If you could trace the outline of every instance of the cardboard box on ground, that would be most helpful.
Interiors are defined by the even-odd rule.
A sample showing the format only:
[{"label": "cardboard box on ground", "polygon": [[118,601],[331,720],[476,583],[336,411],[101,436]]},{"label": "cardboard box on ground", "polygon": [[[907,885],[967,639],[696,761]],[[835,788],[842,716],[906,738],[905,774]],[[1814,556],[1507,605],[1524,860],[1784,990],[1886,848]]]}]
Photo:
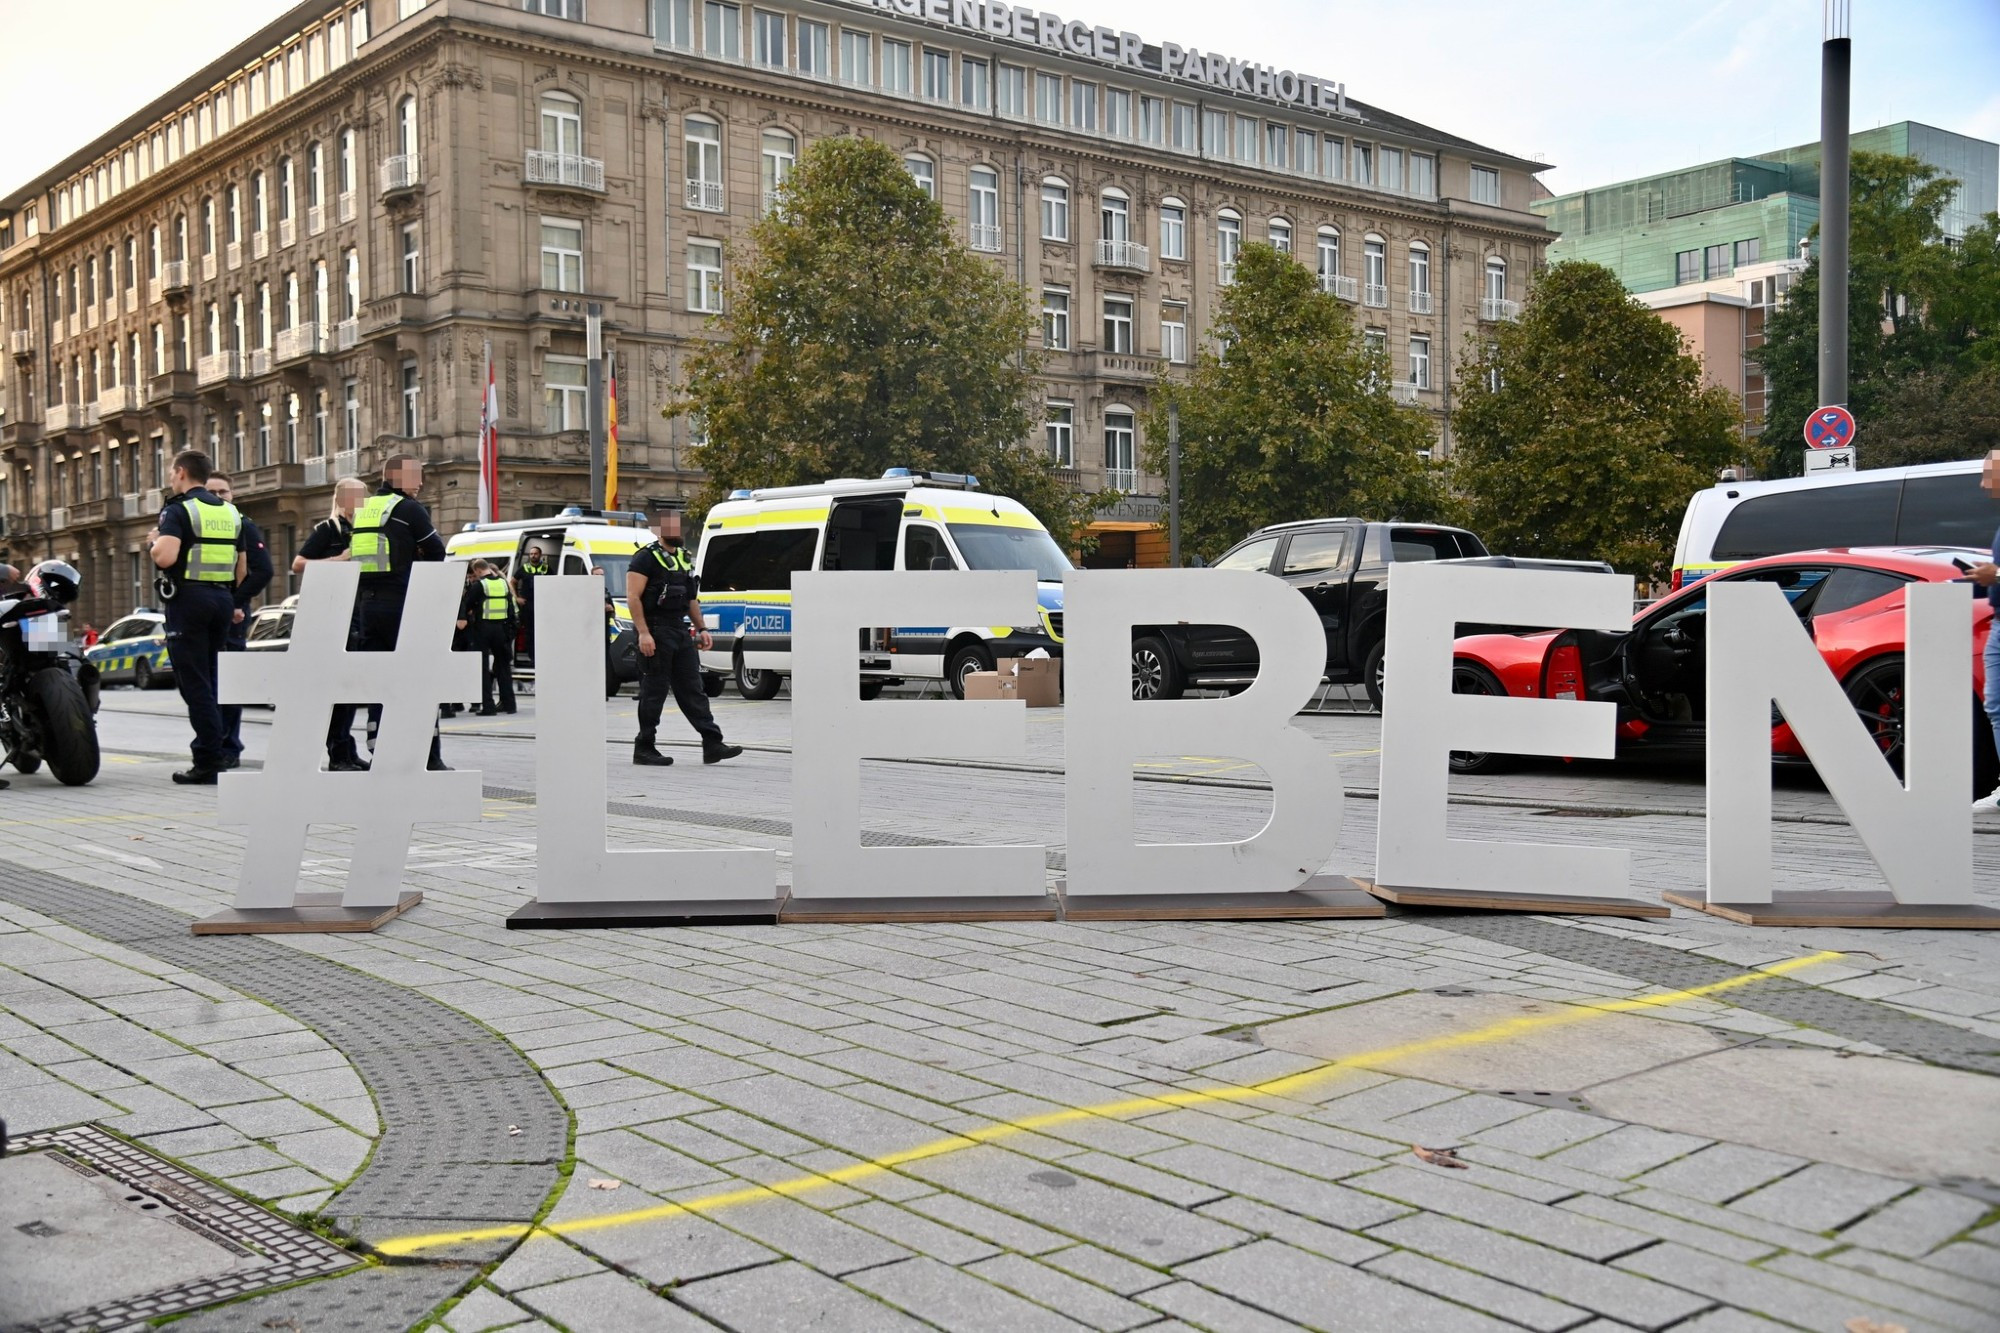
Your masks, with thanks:
[{"label": "cardboard box on ground", "polygon": [[1055,707],[1061,704],[1061,660],[1044,656],[999,659],[994,672],[972,673],[965,677],[965,699],[973,700],[1019,699],[1029,707]]}]

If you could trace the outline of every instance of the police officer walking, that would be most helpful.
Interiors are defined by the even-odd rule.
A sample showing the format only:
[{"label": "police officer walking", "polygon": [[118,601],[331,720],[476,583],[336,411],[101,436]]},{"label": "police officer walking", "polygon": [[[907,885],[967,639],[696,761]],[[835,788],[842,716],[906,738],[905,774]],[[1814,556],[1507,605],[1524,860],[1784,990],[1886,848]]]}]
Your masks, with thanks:
[{"label": "police officer walking", "polygon": [[549,574],[551,570],[541,546],[531,543],[512,580],[513,588],[518,600],[520,624],[529,658],[535,653],[534,629],[534,580],[537,576]]},{"label": "police officer walking", "polygon": [[[512,673],[512,658],[516,630],[515,601],[508,580],[501,576],[489,561],[475,561],[461,603],[457,629],[469,632],[472,644],[481,655],[481,703],[474,715],[481,716],[516,713]],[[500,706],[495,708],[494,695],[497,682]]]},{"label": "police officer walking", "polygon": [[[369,494],[369,485],[356,476],[341,477],[335,484],[329,516],[315,524],[292,562],[293,574],[302,576],[310,564],[348,560],[354,513]],[[335,709],[326,742],[329,771],[365,771],[369,765],[361,756],[352,734],[353,709]]]},{"label": "police officer walking", "polygon": [[233,591],[248,571],[243,520],[234,506],[219,499],[205,487],[210,475],[210,458],[190,449],[175,457],[169,481],[174,498],[163,509],[147,545],[152,562],[165,576],[160,592],[165,599],[166,638],[178,689],[187,707],[194,734],[191,768],[173,774],[173,782],[183,785],[215,785],[218,773],[234,764],[226,723],[217,699],[216,679],[219,659],[236,609]]},{"label": "police officer walking", "polygon": [[[249,630],[249,612],[252,601],[268,587],[275,575],[265,537],[254,521],[242,515],[247,572],[233,591],[234,610],[223,648],[230,652],[246,650]],[[242,709],[240,705],[221,705],[229,752],[226,768],[238,767],[243,747],[240,736]],[[212,471],[206,487],[222,503],[233,505],[233,484],[226,474]]]},{"label": "police officer walking", "polygon": [[[395,650],[412,567],[418,561],[443,561],[447,550],[425,507],[413,498],[423,484],[423,463],[413,455],[396,454],[384,461],[382,486],[355,509],[347,557],[361,567],[349,650],[391,652]],[[333,734],[351,733],[354,705],[336,706]],[[435,724],[427,768],[445,771]],[[380,722],[381,705],[369,705],[369,730],[371,749]]]},{"label": "police officer walking", "polygon": [[662,513],[656,529],[659,539],[635,553],[626,577],[626,600],[636,628],[641,659],[638,698],[639,733],[634,743],[634,765],[667,766],[674,761],[656,748],[656,729],[670,689],[682,713],[701,736],[704,763],[715,763],[741,754],[741,747],[727,744],[714,718],[700,678],[699,651],[712,648],[712,638],[704,626],[692,561],[683,547],[679,513]]}]

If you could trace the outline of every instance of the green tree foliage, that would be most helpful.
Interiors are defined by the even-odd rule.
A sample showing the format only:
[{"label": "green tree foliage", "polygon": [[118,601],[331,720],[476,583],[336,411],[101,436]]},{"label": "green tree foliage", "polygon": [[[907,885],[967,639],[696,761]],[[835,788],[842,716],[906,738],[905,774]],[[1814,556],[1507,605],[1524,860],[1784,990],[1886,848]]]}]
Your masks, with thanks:
[{"label": "green tree foliage", "polygon": [[1420,454],[1433,443],[1432,428],[1423,413],[1392,402],[1387,364],[1367,347],[1350,314],[1296,259],[1265,244],[1245,245],[1212,329],[1222,351],[1200,350],[1187,381],[1159,380],[1151,396],[1144,429],[1146,466],[1157,475],[1167,475],[1168,406],[1177,404],[1180,424],[1181,527],[1184,549],[1212,559],[1248,532],[1271,523],[1342,514],[1437,521],[1453,513],[1439,473]]},{"label": "green tree foliage", "polygon": [[[1968,381],[1981,366],[2000,365],[2000,219],[1991,216],[1957,247],[1946,246],[1938,220],[1958,183],[1917,159],[1857,152],[1853,157],[1849,282],[1849,405],[1861,429],[1860,460],[1865,468],[1912,462],[1912,452],[1944,458],[1975,457],[1984,446],[1979,413],[1955,410],[1949,401],[1963,390],[1980,391]],[[1795,475],[1802,469],[1802,426],[1818,402],[1819,260],[1815,257],[1767,324],[1766,344],[1758,355],[1769,382],[1766,468],[1774,475]],[[1911,412],[1941,434],[1916,442]]]},{"label": "green tree foliage", "polygon": [[1859,448],[1869,467],[1889,467],[1980,458],[2000,446],[2000,363],[1980,365],[1962,373],[1946,370],[1919,371],[1897,379],[1878,395],[1876,416]]},{"label": "green tree foliage", "polygon": [[1023,447],[1039,422],[1038,362],[1026,351],[1034,320],[1024,290],[956,240],[944,212],[910,177],[897,154],[877,141],[828,137],[804,151],[775,211],[753,227],[748,251],[734,256],[725,313],[712,322],[719,338],[690,357],[683,398],[668,413],[696,413],[704,420],[709,441],[697,453],[708,480],[696,503],[702,512],[734,488],[809,484],[836,477],[875,477],[893,466],[975,473],[985,488],[1021,500],[1062,540],[1086,520],[1094,501],[1073,491],[1039,448]]},{"label": "green tree foliage", "polygon": [[1630,298],[1614,272],[1595,264],[1555,264],[1540,276],[1517,324],[1502,325],[1493,346],[1461,364],[1453,421],[1455,482],[1469,497],[1472,524],[1494,550],[1527,556],[1603,559],[1643,579],[1664,578],[1686,501],[1739,452],[1738,408],[1731,393],[1703,385],[1700,364],[1684,351],[1679,331]]}]

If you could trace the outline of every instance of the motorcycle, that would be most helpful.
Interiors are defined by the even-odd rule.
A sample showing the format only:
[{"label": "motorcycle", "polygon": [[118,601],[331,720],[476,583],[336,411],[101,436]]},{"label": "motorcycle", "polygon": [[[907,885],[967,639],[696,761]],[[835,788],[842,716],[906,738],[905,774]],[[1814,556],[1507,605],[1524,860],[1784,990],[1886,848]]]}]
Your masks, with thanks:
[{"label": "motorcycle", "polygon": [[68,640],[61,621],[81,586],[76,569],[60,561],[43,561],[28,572],[21,588],[0,596],[0,756],[0,764],[11,764],[23,774],[33,774],[46,762],[52,775],[65,785],[86,785],[99,774],[100,756],[94,720],[98,699],[97,671]]}]

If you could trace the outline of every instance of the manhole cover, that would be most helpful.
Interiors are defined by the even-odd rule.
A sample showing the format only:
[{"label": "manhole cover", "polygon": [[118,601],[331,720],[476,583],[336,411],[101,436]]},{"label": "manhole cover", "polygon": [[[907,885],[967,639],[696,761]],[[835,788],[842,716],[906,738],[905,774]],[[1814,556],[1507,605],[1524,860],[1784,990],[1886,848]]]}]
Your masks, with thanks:
[{"label": "manhole cover", "polygon": [[359,1263],[356,1256],[99,1129],[83,1127],[22,1136],[0,1166],[0,1307],[9,1328],[38,1333],[74,1333],[158,1318]]}]

